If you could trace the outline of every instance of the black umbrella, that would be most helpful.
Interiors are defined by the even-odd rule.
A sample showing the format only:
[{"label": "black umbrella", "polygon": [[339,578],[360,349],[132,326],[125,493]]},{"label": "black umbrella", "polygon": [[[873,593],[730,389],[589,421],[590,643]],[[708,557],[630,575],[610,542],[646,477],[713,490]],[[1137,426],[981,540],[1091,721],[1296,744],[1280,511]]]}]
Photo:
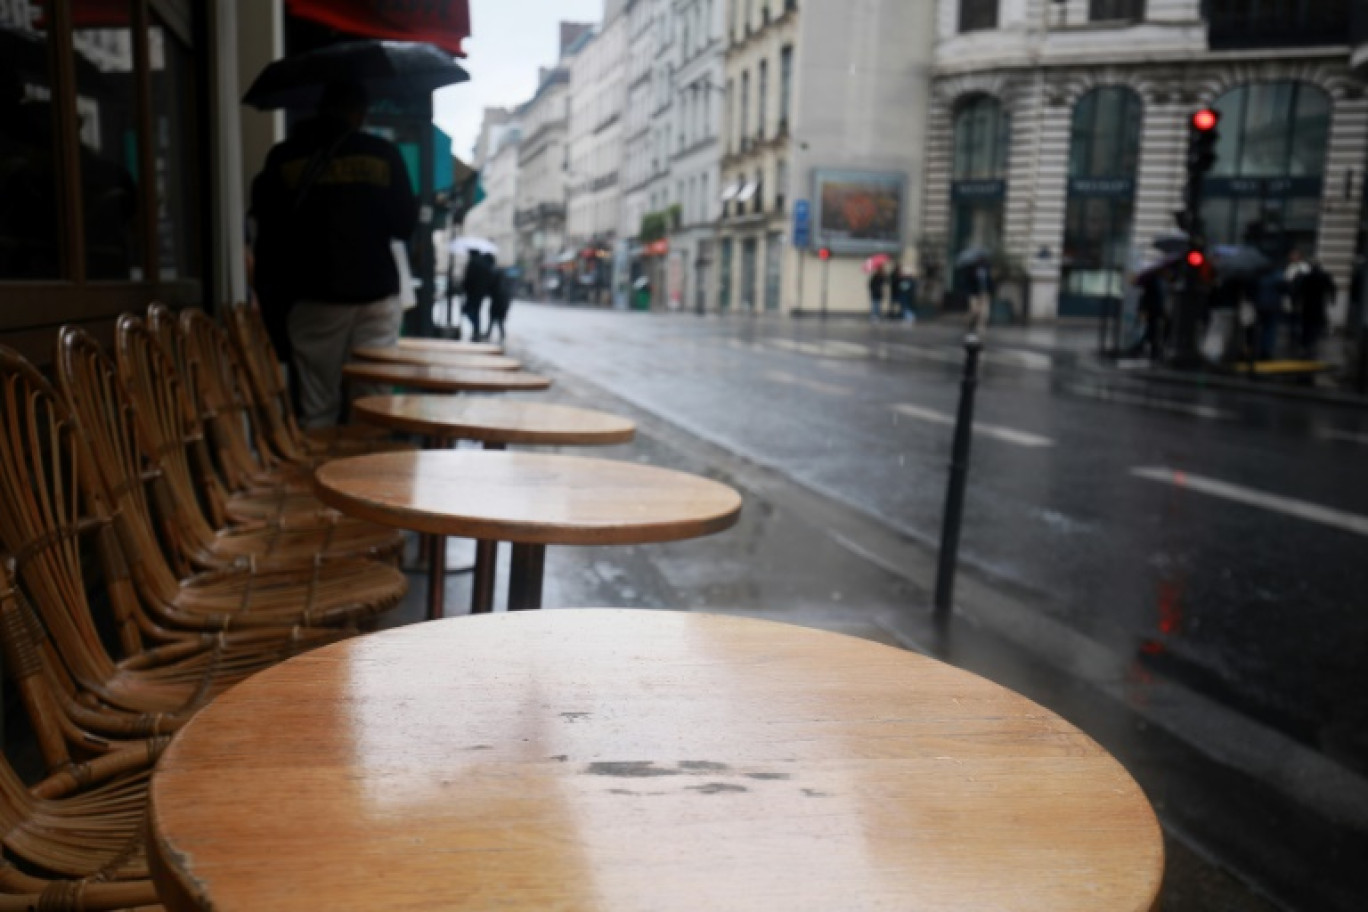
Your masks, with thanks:
[{"label": "black umbrella", "polygon": [[286,108],[311,108],[316,106],[325,86],[334,82],[356,82],[363,85],[371,98],[401,98],[427,95],[441,87],[467,81],[470,75],[447,52],[427,43],[377,40],[361,40],[335,44],[275,61],[262,70],[244,97],[242,102],[263,110]]},{"label": "black umbrella", "polygon": [[1257,276],[1272,268],[1274,264],[1266,255],[1256,248],[1248,245],[1215,245],[1210,250],[1212,262],[1218,274],[1225,278],[1248,278]]},{"label": "black umbrella", "polygon": [[958,267],[963,267],[987,261],[991,258],[991,253],[988,249],[978,246],[971,246],[961,251],[957,256],[954,263]]}]

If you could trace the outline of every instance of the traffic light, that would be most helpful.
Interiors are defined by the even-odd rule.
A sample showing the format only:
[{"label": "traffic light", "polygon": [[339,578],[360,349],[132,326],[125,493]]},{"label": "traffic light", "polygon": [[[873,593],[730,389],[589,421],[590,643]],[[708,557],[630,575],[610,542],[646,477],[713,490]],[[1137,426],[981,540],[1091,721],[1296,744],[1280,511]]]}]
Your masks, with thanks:
[{"label": "traffic light", "polygon": [[1186,257],[1186,261],[1189,266],[1195,269],[1200,269],[1206,264],[1207,260],[1206,256],[1203,250],[1194,248],[1189,251]]},{"label": "traffic light", "polygon": [[1202,188],[1205,175],[1213,168],[1217,159],[1216,148],[1219,138],[1218,127],[1221,115],[1215,109],[1203,108],[1192,114],[1189,123],[1189,136],[1186,160],[1186,181],[1184,193],[1184,209],[1175,215],[1180,228],[1194,238],[1199,238],[1204,233],[1201,217]]},{"label": "traffic light", "polygon": [[821,261],[828,261],[831,257],[831,251],[828,247],[823,247],[818,250],[818,256]]}]

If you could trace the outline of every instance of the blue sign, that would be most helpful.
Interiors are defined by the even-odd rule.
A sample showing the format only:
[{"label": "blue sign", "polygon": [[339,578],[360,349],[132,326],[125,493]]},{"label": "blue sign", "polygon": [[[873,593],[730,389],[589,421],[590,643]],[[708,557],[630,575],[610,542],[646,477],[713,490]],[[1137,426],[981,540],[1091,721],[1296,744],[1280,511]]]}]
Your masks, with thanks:
[{"label": "blue sign", "polygon": [[793,202],[793,231],[792,235],[794,248],[807,249],[811,243],[810,203],[806,200],[800,199]]}]

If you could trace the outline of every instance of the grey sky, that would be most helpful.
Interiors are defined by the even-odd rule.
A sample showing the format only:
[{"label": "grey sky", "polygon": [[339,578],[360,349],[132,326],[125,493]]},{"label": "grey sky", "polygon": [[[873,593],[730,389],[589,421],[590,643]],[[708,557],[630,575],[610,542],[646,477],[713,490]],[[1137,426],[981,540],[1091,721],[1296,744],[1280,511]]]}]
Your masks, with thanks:
[{"label": "grey sky", "polygon": [[491,106],[510,106],[529,99],[535,90],[538,66],[550,66],[557,57],[560,21],[600,21],[604,0],[470,0],[472,36],[465,44],[468,58],[462,63],[472,76],[469,82],[438,91],[434,96],[434,122],[453,138],[453,152],[467,160],[478,132],[483,108]]}]

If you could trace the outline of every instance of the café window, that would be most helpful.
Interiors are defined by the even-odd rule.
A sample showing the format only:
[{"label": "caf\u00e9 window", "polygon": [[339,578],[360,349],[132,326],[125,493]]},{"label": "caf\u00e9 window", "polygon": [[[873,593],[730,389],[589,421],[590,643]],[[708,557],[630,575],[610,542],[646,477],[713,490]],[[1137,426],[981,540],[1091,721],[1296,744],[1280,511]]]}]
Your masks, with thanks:
[{"label": "caf\u00e9 window", "polygon": [[1278,256],[1294,246],[1313,251],[1316,243],[1331,113],[1330,96],[1315,85],[1291,80],[1240,85],[1219,97],[1214,106],[1221,114],[1216,164],[1203,183],[1203,213],[1208,239],[1220,243],[1258,242]]},{"label": "caf\u00e9 window", "polygon": [[1096,315],[1110,302],[1119,301],[1123,295],[1134,221],[1134,192],[1142,123],[1142,102],[1136,93],[1125,86],[1106,86],[1089,91],[1076,103],[1072,119],[1067,206],[1062,262],[1062,286],[1059,313],[1066,316]]},{"label": "caf\u00e9 window", "polygon": [[1266,47],[1295,47],[1344,44],[1349,28],[1351,7],[1363,0],[1205,0],[1204,11],[1208,26],[1208,38],[1211,49]]},{"label": "caf\u00e9 window", "polygon": [[198,195],[205,179],[204,150],[197,144],[197,110],[207,110],[202,98],[205,63],[195,57],[194,45],[203,9],[185,0],[32,0],[22,3],[0,3],[0,278],[8,304],[0,318],[0,331],[38,328],[70,320],[106,319],[154,296],[176,303],[200,301],[199,283],[183,281],[202,275],[202,215]]},{"label": "caf\u00e9 window", "polygon": [[1000,247],[1006,189],[1007,153],[1010,137],[1010,118],[997,98],[976,94],[959,105],[954,116],[952,177],[951,186],[952,220],[949,254],[952,262],[971,248],[979,248],[990,252]]}]

